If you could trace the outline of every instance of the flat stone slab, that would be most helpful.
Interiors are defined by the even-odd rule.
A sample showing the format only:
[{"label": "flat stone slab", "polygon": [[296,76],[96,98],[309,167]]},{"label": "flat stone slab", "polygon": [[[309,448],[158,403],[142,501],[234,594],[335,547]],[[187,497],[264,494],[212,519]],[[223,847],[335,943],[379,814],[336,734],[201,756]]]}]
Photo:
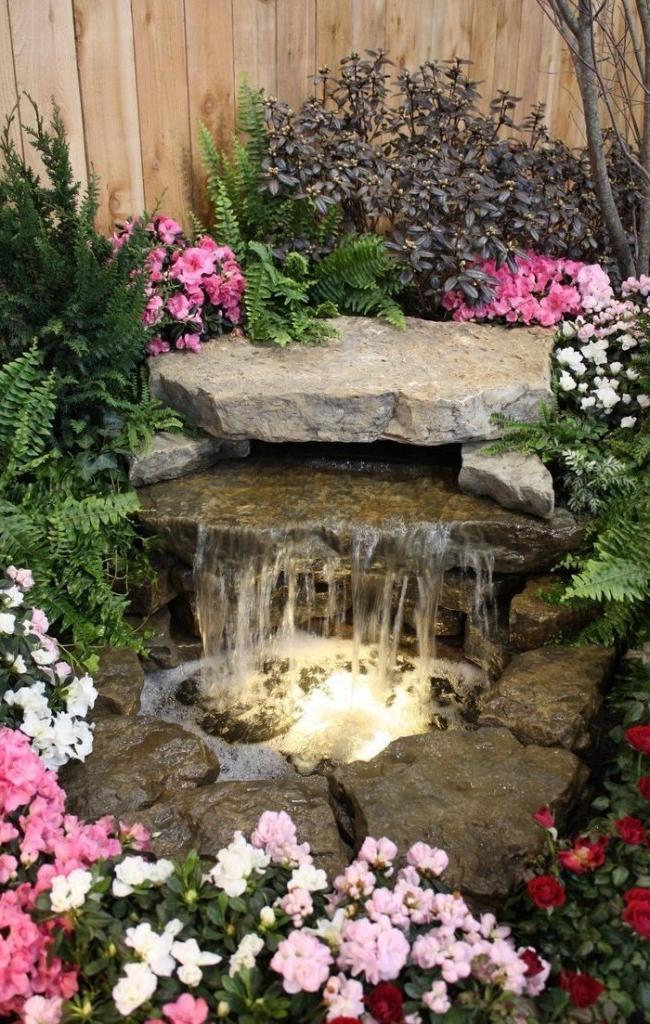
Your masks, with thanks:
[{"label": "flat stone slab", "polygon": [[149,360],[152,394],[214,436],[233,439],[258,439],[270,442],[370,442],[382,439],[427,446],[496,438],[500,430],[490,419],[496,411],[526,422],[536,420],[540,401],[551,402],[549,358],[554,339],[553,332],[541,328],[511,329],[493,325],[427,321],[410,317],[403,332],[378,319],[344,316],[333,321],[339,335],[320,346],[261,347],[231,336],[206,343],[200,353],[173,352]]},{"label": "flat stone slab", "polygon": [[459,486],[465,493],[490,497],[503,507],[549,519],[554,512],[555,498],[552,475],[538,456],[515,451],[492,455],[487,454],[491,445],[473,441],[462,447],[462,466],[458,480]]},{"label": "flat stone slab", "polygon": [[590,745],[592,725],[601,708],[605,684],[613,666],[615,654],[614,649],[599,647],[548,646],[516,655],[480,706],[480,721],[482,725],[507,727],[522,743],[563,747],[574,750],[583,750]]},{"label": "flat stone slab", "polygon": [[587,770],[573,754],[563,750],[521,745],[506,729],[482,729],[475,731],[443,731],[397,740],[369,763],[357,762],[337,769],[331,781],[337,797],[346,800],[353,814],[355,839],[360,845],[365,835],[392,837],[402,852],[419,839],[444,849],[451,860],[444,880],[480,903],[494,905],[522,880],[525,870],[545,846],[545,833],[530,817],[541,805],[550,804],[561,822],[584,782]]},{"label": "flat stone slab", "polygon": [[233,442],[221,441],[211,437],[192,437],[182,433],[160,432],[154,436],[149,449],[130,459],[129,480],[136,487],[152,484],[164,480],[175,479],[192,472],[208,468],[217,462],[225,459],[246,457],[249,452],[249,445],[245,442]]}]

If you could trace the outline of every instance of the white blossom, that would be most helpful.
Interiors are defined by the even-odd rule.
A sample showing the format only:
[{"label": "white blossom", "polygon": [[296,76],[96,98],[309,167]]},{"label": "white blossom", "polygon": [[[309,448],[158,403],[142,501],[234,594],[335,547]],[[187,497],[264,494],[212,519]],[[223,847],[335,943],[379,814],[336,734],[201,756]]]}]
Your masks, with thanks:
[{"label": "white blossom", "polygon": [[245,967],[252,970],[255,966],[256,957],[260,953],[264,946],[264,941],[261,937],[254,933],[249,933],[242,938],[235,952],[230,958],[229,971],[230,977],[234,977],[241,969]]},{"label": "white blossom", "polygon": [[202,967],[215,965],[222,961],[222,957],[217,954],[201,950],[195,938],[180,942],[174,942],[171,949],[172,955],[180,965],[177,972],[179,980],[189,987],[194,987],[199,984],[202,978]]},{"label": "white blossom", "polygon": [[85,903],[86,897],[92,885],[92,874],[82,869],[76,868],[68,876],[58,875],[52,879],[50,894],[51,909],[57,913],[63,913],[81,907]]},{"label": "white blossom", "polygon": [[128,1016],[141,1005],[149,1000],[155,992],[157,987],[157,978],[146,963],[130,963],[125,966],[125,977],[120,978],[112,990],[113,999],[118,1012],[123,1016]]},{"label": "white blossom", "polygon": [[574,390],[577,386],[575,379],[566,371],[562,371],[559,380],[559,384],[560,388],[564,391],[569,391]]},{"label": "white blossom", "polygon": [[13,635],[15,628],[16,616],[7,612],[2,612],[0,615],[0,634],[9,635]]},{"label": "white blossom", "polygon": [[209,877],[213,884],[222,889],[231,897],[241,896],[246,890],[250,875],[254,872],[262,874],[270,862],[270,858],[262,851],[248,844],[239,830],[230,845],[217,853],[217,862],[209,873]]},{"label": "white blossom", "polygon": [[637,416],[627,416],[622,418],[620,424],[622,428],[632,428],[636,424],[637,420]]},{"label": "white blossom", "polygon": [[125,944],[134,950],[149,967],[154,974],[160,977],[171,977],[176,965],[171,952],[176,937],[183,928],[183,923],[177,919],[173,919],[166,926],[162,934],[155,931],[147,921],[126,929]]},{"label": "white blossom", "polygon": [[310,892],[324,890],[328,888],[328,881],[326,872],[322,869],[318,869],[312,864],[306,864],[294,869],[286,887],[290,890],[296,888],[304,889]]}]

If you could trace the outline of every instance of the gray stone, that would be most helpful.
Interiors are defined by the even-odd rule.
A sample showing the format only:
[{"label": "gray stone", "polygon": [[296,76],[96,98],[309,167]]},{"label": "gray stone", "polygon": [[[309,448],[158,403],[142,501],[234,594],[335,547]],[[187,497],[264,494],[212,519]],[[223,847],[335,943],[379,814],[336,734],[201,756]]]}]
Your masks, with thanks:
[{"label": "gray stone", "polygon": [[614,651],[610,648],[549,646],[517,655],[510,663],[501,677],[481,703],[479,720],[482,725],[507,727],[522,743],[565,748],[578,751],[586,749],[590,743],[593,723],[601,708],[604,686],[614,664]]},{"label": "gray stone", "polygon": [[490,497],[503,507],[535,515],[544,518],[550,518],[554,513],[555,501],[552,475],[537,455],[513,451],[494,455],[485,454],[490,444],[473,443],[462,446],[462,466],[458,480],[461,490],[469,494]]},{"label": "gray stone", "polygon": [[342,317],[333,322],[339,335],[320,346],[255,347],[245,339],[231,336],[207,343],[198,354],[173,352],[149,360],[152,394],[218,438],[259,439],[273,442],[300,441],[370,442],[381,438],[426,446],[499,437],[499,432],[491,417],[496,411],[527,422],[537,418],[540,400],[551,402],[549,357],[553,344],[553,332],[538,328],[514,329],[475,323],[432,322],[409,317],[404,332],[376,318]]},{"label": "gray stone", "polygon": [[144,672],[138,657],[132,649],[124,647],[120,648],[104,647],[99,654],[99,668],[94,674],[94,681],[98,694],[94,709],[97,714],[135,715],[139,712],[141,695],[144,684]]},{"label": "gray stone", "polygon": [[337,769],[332,779],[335,796],[346,801],[353,814],[355,841],[360,843],[365,835],[392,837],[402,852],[419,839],[446,850],[451,860],[444,879],[449,886],[458,887],[476,902],[493,906],[522,881],[525,871],[542,851],[546,836],[531,816],[543,803],[552,806],[561,825],[585,779],[586,769],[570,751],[521,745],[506,729],[480,729],[476,731],[441,731],[397,740],[369,763],[357,762]]},{"label": "gray stone", "polygon": [[143,634],[144,642],[148,652],[145,664],[147,668],[160,668],[165,669],[177,667],[180,663],[180,656],[175,642],[171,634],[171,615],[169,606],[165,606],[152,614],[142,619],[135,617],[128,616],[127,620],[138,632]]},{"label": "gray stone", "polygon": [[299,841],[309,843],[317,864],[327,870],[332,878],[350,860],[349,852],[340,838],[333,812],[329,804],[327,783],[322,777],[312,776],[307,778],[223,782],[175,795],[136,815],[127,816],[127,821],[141,821],[155,833],[154,847],[158,855],[177,858],[185,855],[193,848],[205,859],[214,860],[218,850],[230,842],[236,829],[248,836],[265,810],[286,811],[296,823]]},{"label": "gray stone", "polygon": [[62,771],[62,781],[68,796],[68,806],[72,812],[86,818],[95,818],[108,813],[120,818],[130,811],[140,811],[179,791],[191,789],[216,781],[219,771],[219,761],[202,739],[177,725],[146,716],[136,717],[111,715],[96,718],[93,750],[86,762],[68,764]]},{"label": "gray stone", "polygon": [[200,437],[194,438],[182,433],[161,432],[155,435],[149,449],[131,459],[129,473],[130,482],[137,487],[183,476],[189,473],[209,468],[218,461],[225,459],[246,457],[250,447],[244,442],[230,443],[219,441],[212,437]]}]

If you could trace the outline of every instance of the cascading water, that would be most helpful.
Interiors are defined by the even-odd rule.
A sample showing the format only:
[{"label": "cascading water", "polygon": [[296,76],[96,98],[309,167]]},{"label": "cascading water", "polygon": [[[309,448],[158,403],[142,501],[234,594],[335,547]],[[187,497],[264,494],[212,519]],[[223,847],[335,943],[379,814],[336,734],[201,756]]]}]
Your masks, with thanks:
[{"label": "cascading water", "polygon": [[[428,730],[432,720],[431,679],[435,656],[436,620],[446,567],[461,561],[471,564],[477,578],[475,615],[488,615],[491,567],[474,552],[463,558],[450,550],[450,526],[444,523],[407,525],[397,522],[380,528],[362,527],[352,530],[346,550],[334,552],[313,535],[296,537],[294,531],[275,528],[260,535],[237,529],[199,529],[195,573],[197,608],[204,648],[202,689],[214,726],[241,739],[264,739],[300,761],[312,764],[328,756],[343,760],[371,757],[396,736]],[[401,655],[407,616],[415,634],[416,657]]]}]

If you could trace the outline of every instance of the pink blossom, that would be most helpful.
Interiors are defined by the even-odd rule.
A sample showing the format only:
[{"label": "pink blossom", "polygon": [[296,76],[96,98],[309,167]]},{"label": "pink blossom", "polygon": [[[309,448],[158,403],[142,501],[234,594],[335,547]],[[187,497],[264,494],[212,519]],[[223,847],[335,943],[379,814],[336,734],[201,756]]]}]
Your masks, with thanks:
[{"label": "pink blossom", "polygon": [[336,877],[334,881],[334,888],[339,892],[344,894],[354,901],[369,895],[375,887],[376,879],[366,863],[362,861],[355,861],[343,870],[343,874]]},{"label": "pink blossom", "polygon": [[6,574],[21,590],[26,591],[30,590],[34,585],[34,579],[31,571],[24,568],[19,569],[11,564],[6,570]]},{"label": "pink blossom", "polygon": [[326,1020],[332,1020],[338,1017],[355,1018],[360,1018],[365,1010],[363,987],[361,983],[355,980],[346,978],[343,973],[336,976],[331,976],[328,980],[323,992],[323,1001],[327,1007]]},{"label": "pink blossom", "polygon": [[176,345],[177,349],[184,349],[198,353],[201,349],[200,338],[198,334],[186,333],[176,340]]},{"label": "pink blossom", "polygon": [[178,256],[169,275],[192,287],[199,284],[203,276],[207,276],[213,273],[215,264],[215,254],[205,249],[198,247],[188,247]]},{"label": "pink blossom", "polygon": [[190,304],[187,297],[183,292],[180,291],[173,294],[167,301],[166,308],[173,317],[178,320],[183,320],[188,317],[190,309]]},{"label": "pink blossom", "polygon": [[383,837],[378,840],[367,836],[362,845],[358,855],[359,859],[366,862],[374,869],[380,871],[384,871],[391,867],[397,855],[397,846],[390,840],[385,837]]},{"label": "pink blossom", "polygon": [[145,826],[139,823],[130,824],[120,821],[119,826],[119,833],[121,841],[137,852],[145,852],[149,850],[151,846],[151,833]]},{"label": "pink blossom", "polygon": [[30,631],[38,636],[43,636],[46,634],[49,627],[49,621],[44,611],[34,607],[31,611],[30,622]]},{"label": "pink blossom", "polygon": [[196,998],[188,993],[183,993],[178,999],[163,1006],[163,1015],[174,1024],[204,1024],[208,1016],[208,1005],[204,998]]},{"label": "pink blossom", "polygon": [[414,867],[422,874],[426,877],[438,877],[445,871],[449,863],[449,859],[446,853],[438,848],[432,847],[423,842],[419,842],[412,845],[407,854],[407,860],[408,864]]},{"label": "pink blossom", "polygon": [[169,343],[160,337],[154,337],[149,343],[147,347],[147,351],[149,355],[154,356],[168,352],[170,349]]},{"label": "pink blossom", "polygon": [[17,859],[12,855],[4,853],[6,854],[0,854],[0,884],[3,885],[7,883],[12,877],[17,869],[18,863]]},{"label": "pink blossom", "polygon": [[155,228],[161,240],[166,244],[173,244],[177,235],[181,234],[182,228],[178,222],[171,218],[163,216],[155,217]]},{"label": "pink blossom", "polygon": [[160,311],[163,305],[163,300],[161,296],[155,294],[149,299],[142,318],[143,322],[146,326],[150,326],[156,323],[159,318]]},{"label": "pink blossom", "polygon": [[282,976],[284,990],[291,995],[302,991],[315,993],[325,982],[329,975],[329,968],[333,961],[332,956],[327,946],[313,936],[301,931],[292,931],[287,939],[279,943],[277,950],[270,963],[271,968]]},{"label": "pink blossom", "polygon": [[59,1024],[62,1014],[63,1000],[59,997],[46,998],[40,995],[36,995],[30,997],[25,1003],[23,1009],[23,1020],[24,1024]]},{"label": "pink blossom", "polygon": [[396,979],[405,964],[409,953],[409,943],[401,931],[394,927],[385,919],[375,922],[363,918],[356,920],[350,920],[346,923],[338,959],[338,966],[343,970],[349,969],[354,976],[364,974],[367,981],[372,984],[377,984],[381,981],[388,981]]},{"label": "pink blossom", "polygon": [[251,837],[251,845],[264,850],[274,864],[290,864],[295,862],[300,863],[311,860],[308,844],[298,844],[295,825],[289,815],[284,811],[277,812],[265,811],[260,818],[258,824]]},{"label": "pink blossom", "polygon": [[290,890],[280,901],[280,907],[288,916],[292,918],[294,926],[299,927],[303,922],[303,920],[311,914],[313,910],[313,900],[309,891],[299,887]]}]

